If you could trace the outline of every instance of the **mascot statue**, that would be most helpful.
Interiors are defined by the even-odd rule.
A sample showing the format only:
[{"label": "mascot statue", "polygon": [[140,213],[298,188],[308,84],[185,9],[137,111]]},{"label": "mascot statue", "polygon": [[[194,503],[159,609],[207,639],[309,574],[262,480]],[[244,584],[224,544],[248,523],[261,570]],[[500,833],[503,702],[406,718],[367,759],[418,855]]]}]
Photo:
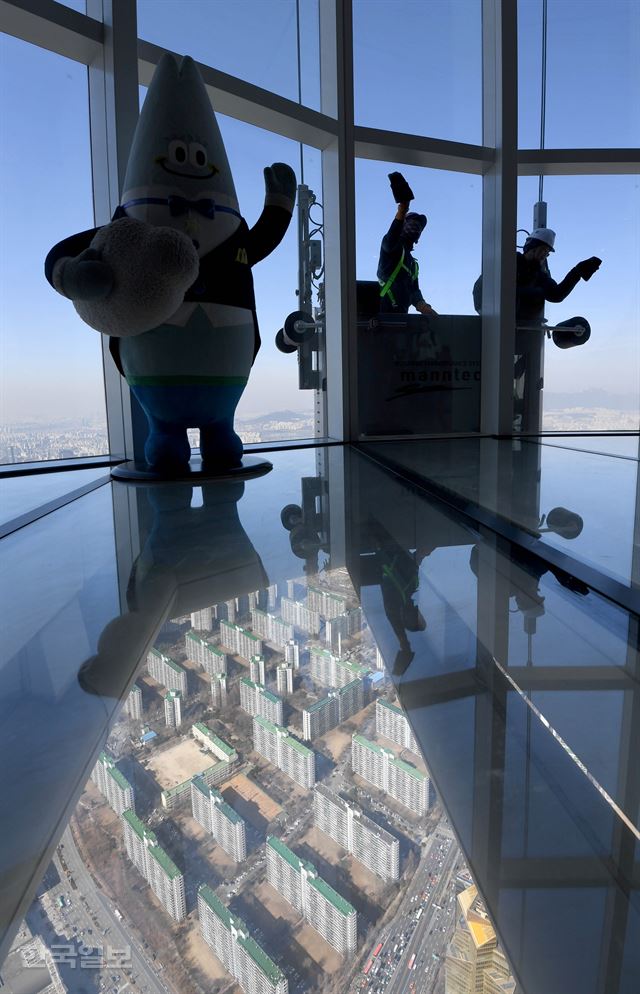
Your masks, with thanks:
[{"label": "mascot statue", "polygon": [[149,427],[144,453],[148,469],[159,477],[189,474],[190,448],[186,432],[189,427],[199,428],[203,472],[215,475],[242,466],[242,444],[233,427],[234,414],[260,345],[251,267],[274,251],[287,231],[295,202],[296,178],[290,166],[278,162],[264,170],[266,190],[264,210],[251,230],[241,215],[223,141],[201,76],[194,60],[165,54],[158,64],[137,124],[127,167],[122,198],[110,224],[65,238],[50,251],[45,262],[45,276],[57,291],[70,299],[85,322],[110,338],[110,354],[145,412]]}]

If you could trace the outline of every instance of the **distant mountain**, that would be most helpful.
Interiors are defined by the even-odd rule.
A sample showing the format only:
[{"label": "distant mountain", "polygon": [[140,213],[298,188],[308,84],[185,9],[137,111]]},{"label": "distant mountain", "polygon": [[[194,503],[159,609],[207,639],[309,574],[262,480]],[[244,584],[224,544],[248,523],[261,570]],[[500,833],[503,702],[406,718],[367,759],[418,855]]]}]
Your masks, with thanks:
[{"label": "distant mountain", "polygon": [[238,416],[237,421],[242,422],[243,425],[258,425],[268,421],[272,421],[293,422],[298,421],[305,422],[314,416],[312,411],[302,411],[280,410],[259,415],[255,415],[248,417]]},{"label": "distant mountain", "polygon": [[544,406],[546,410],[558,410],[570,408],[605,408],[620,411],[628,411],[633,412],[637,411],[640,405],[640,396],[632,394],[614,394],[605,390],[593,389],[574,393],[562,392],[544,391]]}]

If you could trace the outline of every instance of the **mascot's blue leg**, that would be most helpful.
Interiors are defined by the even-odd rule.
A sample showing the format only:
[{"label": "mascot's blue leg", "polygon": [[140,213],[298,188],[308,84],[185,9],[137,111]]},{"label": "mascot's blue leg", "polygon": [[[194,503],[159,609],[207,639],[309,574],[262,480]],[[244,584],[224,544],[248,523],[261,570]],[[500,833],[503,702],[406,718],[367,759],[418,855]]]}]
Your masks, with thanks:
[{"label": "mascot's blue leg", "polygon": [[233,421],[226,420],[200,427],[200,447],[203,466],[208,470],[225,469],[240,466],[243,453],[243,443],[233,429]]},{"label": "mascot's blue leg", "polygon": [[186,428],[161,421],[146,413],[149,424],[149,433],[145,445],[145,458],[150,467],[155,470],[166,471],[178,471],[184,469],[188,466],[191,452]]}]

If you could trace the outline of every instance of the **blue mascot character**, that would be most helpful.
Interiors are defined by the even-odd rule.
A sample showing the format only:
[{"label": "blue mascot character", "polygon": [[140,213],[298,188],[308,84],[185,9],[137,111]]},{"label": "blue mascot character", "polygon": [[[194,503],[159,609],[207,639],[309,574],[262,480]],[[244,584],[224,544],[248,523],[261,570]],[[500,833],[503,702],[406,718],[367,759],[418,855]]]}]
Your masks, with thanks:
[{"label": "blue mascot character", "polygon": [[234,414],[260,345],[251,267],[273,251],[286,233],[295,203],[296,178],[290,166],[278,162],[264,170],[266,193],[263,213],[250,230],[240,213],[234,184],[220,132],[201,75],[193,60],[164,54],[157,67],[138,122],[129,157],[121,202],[110,224],[68,237],[50,250],[45,263],[46,277],[58,292],[71,299],[79,314],[89,325],[110,336],[110,353],[146,414],[150,426],[144,455],[151,470],[172,475],[188,471],[190,451],[186,428],[199,427],[203,470],[213,472],[241,466],[243,447],[233,427]]}]

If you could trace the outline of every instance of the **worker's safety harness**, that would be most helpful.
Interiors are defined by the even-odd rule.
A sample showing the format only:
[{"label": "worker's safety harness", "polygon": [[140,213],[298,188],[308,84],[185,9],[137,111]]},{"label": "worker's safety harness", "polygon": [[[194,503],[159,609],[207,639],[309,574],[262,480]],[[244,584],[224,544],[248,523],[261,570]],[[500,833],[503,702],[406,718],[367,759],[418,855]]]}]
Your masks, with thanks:
[{"label": "worker's safety harness", "polygon": [[405,250],[403,247],[398,263],[385,283],[380,278],[379,281],[381,287],[380,294],[381,299],[387,296],[393,308],[397,306],[396,301],[391,289],[400,271],[403,270],[408,273],[412,281],[417,281],[419,270],[418,262],[413,259],[413,270],[405,264]]}]

